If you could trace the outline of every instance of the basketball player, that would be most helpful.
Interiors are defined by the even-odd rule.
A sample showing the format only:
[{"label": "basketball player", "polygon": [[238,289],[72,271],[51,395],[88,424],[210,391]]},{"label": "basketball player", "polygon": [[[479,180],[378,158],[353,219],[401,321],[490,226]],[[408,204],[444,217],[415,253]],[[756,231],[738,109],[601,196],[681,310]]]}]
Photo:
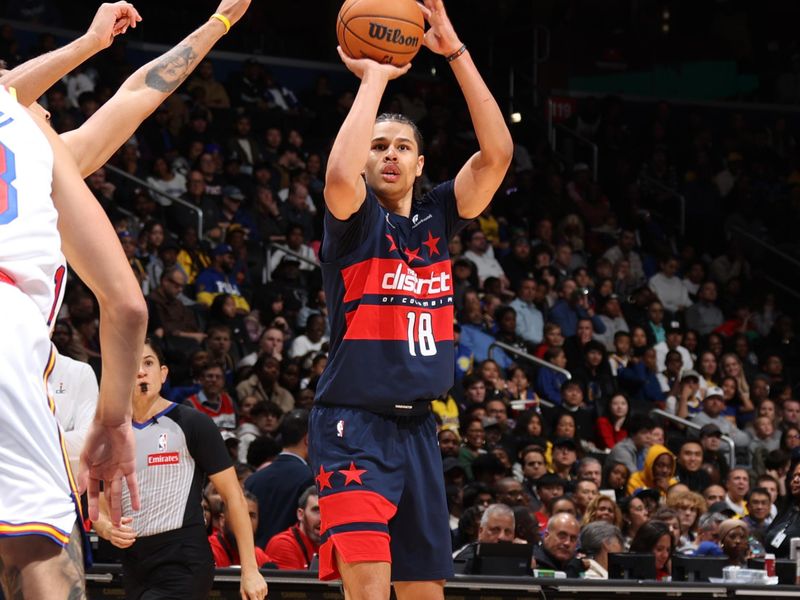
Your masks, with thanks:
[{"label": "basketball player", "polygon": [[44,121],[21,106],[5,88],[0,88],[0,340],[0,499],[0,579],[7,598],[46,599],[83,598],[82,532],[77,487],[71,473],[46,383],[54,358],[48,331],[61,302],[65,273],[64,257],[99,299],[104,378],[100,387],[97,412],[89,429],[81,458],[80,487],[89,491],[89,513],[96,519],[99,488],[103,482],[114,522],[120,521],[122,478],[126,478],[134,503],[138,505],[132,431],[130,425],[132,383],[144,335],[147,315],[145,302],[115,234],[104,212],[87,188],[67,148]]},{"label": "basketball player", "polygon": [[[61,135],[84,177],[96,171],[131,137],[142,122],[174,91],[184,82],[214,45],[227,31],[226,19],[233,26],[243,17],[250,4],[250,0],[222,0],[214,14],[222,17],[211,18],[176,46],[136,71],[126,80],[117,92],[77,129]],[[0,84],[15,87],[18,91],[20,103],[31,105],[55,83],[81,63],[109,45],[115,33],[109,33],[109,20],[112,32],[123,33],[129,24],[133,27],[140,18],[134,8],[125,1],[101,6],[86,35],[63,48],[31,60],[0,77]]]},{"label": "basketball player", "polygon": [[441,0],[424,0],[423,11],[430,26],[423,43],[434,52],[446,57],[464,94],[480,148],[456,175],[421,198],[414,197],[414,183],[423,171],[422,140],[414,124],[401,115],[376,115],[387,83],[409,70],[340,54],[345,64],[361,81],[355,101],[336,138],[328,164],[324,194],[326,203],[322,255],[325,292],[330,301],[331,348],[328,366],[320,381],[310,423],[310,457],[320,493],[321,524],[320,579],[342,578],[347,599],[389,598],[391,581],[400,600],[442,599],[444,579],[452,575],[448,518],[435,422],[429,403],[453,385],[453,285],[447,246],[449,238],[482,212],[501,183],[512,158],[513,145],[503,115],[449,21]]}]

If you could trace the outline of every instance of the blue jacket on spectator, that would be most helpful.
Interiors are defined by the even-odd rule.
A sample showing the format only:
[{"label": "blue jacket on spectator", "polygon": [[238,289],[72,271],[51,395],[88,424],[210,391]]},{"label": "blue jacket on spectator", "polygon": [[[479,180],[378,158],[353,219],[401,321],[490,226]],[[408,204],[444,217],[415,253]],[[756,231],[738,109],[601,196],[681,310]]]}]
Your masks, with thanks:
[{"label": "blue jacket on spectator", "polygon": [[666,394],[662,391],[656,373],[648,372],[644,363],[641,361],[635,364],[631,363],[626,367],[620,368],[616,374],[620,382],[629,392],[633,400],[642,401],[649,404],[654,404],[659,402],[663,402],[666,398]]},{"label": "blue jacket on spectator", "polygon": [[535,388],[538,395],[543,398],[558,405],[561,405],[561,387],[567,379],[565,374],[543,367],[538,370],[536,381]]},{"label": "blue jacket on spectator", "polygon": [[590,317],[588,313],[584,308],[576,306],[574,307],[568,302],[562,298],[557,301],[550,312],[549,320],[559,325],[564,337],[569,337],[575,335],[577,330],[577,324],[579,319],[590,318],[593,325],[594,332],[601,334],[605,332],[606,328],[602,321],[597,315]]}]

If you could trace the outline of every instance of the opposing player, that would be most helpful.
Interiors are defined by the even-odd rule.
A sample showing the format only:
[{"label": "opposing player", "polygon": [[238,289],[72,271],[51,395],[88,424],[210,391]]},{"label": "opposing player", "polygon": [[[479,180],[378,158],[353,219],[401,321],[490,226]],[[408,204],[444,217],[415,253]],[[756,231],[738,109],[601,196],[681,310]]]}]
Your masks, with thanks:
[{"label": "opposing player", "polygon": [[423,10],[430,27],[423,41],[431,51],[446,57],[464,94],[480,147],[454,178],[420,198],[414,196],[414,183],[423,171],[422,139],[414,124],[401,115],[376,115],[388,81],[408,71],[366,59],[354,60],[339,52],[347,67],[361,80],[357,96],[332,148],[326,174],[324,234],[322,252],[325,292],[330,301],[331,349],[328,367],[322,376],[310,422],[310,456],[320,493],[321,525],[320,578],[342,578],[347,599],[388,598],[392,581],[399,599],[443,598],[443,580],[452,574],[448,521],[440,458],[430,400],[445,392],[453,383],[453,290],[447,240],[488,205],[511,161],[513,146],[503,115],[449,21],[441,0],[425,0]]},{"label": "opposing player", "polygon": [[138,506],[132,431],[130,425],[132,383],[145,331],[146,305],[107,217],[87,188],[69,152],[48,125],[18,104],[7,90],[0,89],[0,307],[0,430],[0,577],[7,598],[45,599],[84,598],[83,563],[77,487],[70,471],[46,382],[54,358],[48,330],[59,308],[66,271],[64,256],[99,300],[104,377],[100,389],[96,416],[88,433],[81,460],[80,486],[89,490],[89,514],[96,518],[99,487],[103,482],[111,507],[111,518],[119,523],[122,481],[125,477]]},{"label": "opposing player", "polygon": [[[186,80],[200,62],[223,35],[245,15],[251,0],[222,0],[213,16],[175,47],[137,70],[123,84],[117,92],[77,129],[63,133],[61,137],[70,150],[84,177],[96,171],[130,138],[142,122],[173,92]],[[126,1],[102,5],[85,35],[65,47],[27,62],[0,77],[0,84],[15,87],[18,91],[20,102],[26,105],[34,103],[46,90],[81,63],[110,45],[114,36],[135,25],[140,19],[138,12]]]}]

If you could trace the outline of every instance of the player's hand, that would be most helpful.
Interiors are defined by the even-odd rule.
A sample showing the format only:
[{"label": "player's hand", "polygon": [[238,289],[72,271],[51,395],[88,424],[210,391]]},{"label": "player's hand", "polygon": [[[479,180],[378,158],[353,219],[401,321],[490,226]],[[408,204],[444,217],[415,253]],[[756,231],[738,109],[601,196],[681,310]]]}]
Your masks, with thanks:
[{"label": "player's hand", "polygon": [[354,59],[345,54],[341,47],[337,45],[337,50],[342,60],[348,69],[356,75],[359,79],[363,79],[369,73],[377,74],[386,78],[386,81],[395,79],[407,73],[411,66],[411,62],[402,67],[398,67],[390,64],[383,64],[368,58],[358,59]]},{"label": "player's hand", "polygon": [[263,600],[267,595],[268,591],[268,587],[264,578],[258,570],[242,569],[241,576],[240,593],[242,600]]},{"label": "player's hand", "polygon": [[232,25],[238,22],[244,15],[251,3],[251,0],[222,0],[215,12],[223,15],[229,19]]},{"label": "player's hand", "polygon": [[127,1],[119,1],[114,3],[104,3],[99,7],[89,28],[87,34],[94,36],[102,49],[109,47],[117,35],[125,33],[129,27],[135,28],[142,19],[135,7]]},{"label": "player's hand", "polygon": [[115,547],[123,549],[127,548],[133,545],[136,540],[136,535],[133,529],[130,525],[132,522],[132,517],[122,517],[119,526],[112,525],[109,537],[109,540]]},{"label": "player's hand", "polygon": [[442,0],[424,0],[424,4],[419,5],[425,18],[430,26],[423,38],[424,45],[433,52],[445,56],[449,56],[456,52],[461,48],[462,44],[451,23],[446,13]]},{"label": "player's hand", "polygon": [[119,425],[105,425],[95,419],[90,426],[80,460],[78,479],[79,491],[88,493],[89,518],[94,521],[99,518],[98,496],[101,482],[103,482],[105,498],[108,504],[111,523],[115,526],[120,525],[122,509],[121,503],[122,493],[122,480],[126,481],[133,511],[138,511],[140,507],[138,487],[135,474],[136,465],[135,454],[135,439],[130,423]]}]

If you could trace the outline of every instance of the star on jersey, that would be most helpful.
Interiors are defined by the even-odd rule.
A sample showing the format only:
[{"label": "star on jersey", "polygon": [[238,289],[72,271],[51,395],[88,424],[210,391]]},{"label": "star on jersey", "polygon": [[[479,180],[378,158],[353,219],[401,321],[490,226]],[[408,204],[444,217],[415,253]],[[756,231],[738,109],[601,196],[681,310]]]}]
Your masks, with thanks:
[{"label": "star on jersey", "polygon": [[422,242],[429,250],[429,256],[439,255],[438,244],[441,238],[432,236],[432,233],[429,229],[429,234],[428,239]]},{"label": "star on jersey", "polygon": [[323,491],[327,487],[332,489],[332,485],[329,480],[334,473],[334,471],[326,472],[321,464],[320,468],[319,473],[315,478],[320,490]]},{"label": "star on jersey", "polygon": [[409,248],[407,248],[403,251],[406,256],[409,264],[410,264],[417,260],[421,262],[425,260],[419,257],[420,248],[412,250]]},{"label": "star on jersey", "polygon": [[352,460],[349,469],[345,470],[339,470],[339,473],[343,474],[346,477],[344,485],[345,487],[351,483],[356,483],[360,485],[364,485],[360,477],[367,471],[362,469],[357,469],[354,463]]},{"label": "star on jersey", "polygon": [[385,237],[389,240],[390,244],[390,246],[388,252],[391,252],[399,250],[398,249],[393,238],[390,234],[385,234]]}]

